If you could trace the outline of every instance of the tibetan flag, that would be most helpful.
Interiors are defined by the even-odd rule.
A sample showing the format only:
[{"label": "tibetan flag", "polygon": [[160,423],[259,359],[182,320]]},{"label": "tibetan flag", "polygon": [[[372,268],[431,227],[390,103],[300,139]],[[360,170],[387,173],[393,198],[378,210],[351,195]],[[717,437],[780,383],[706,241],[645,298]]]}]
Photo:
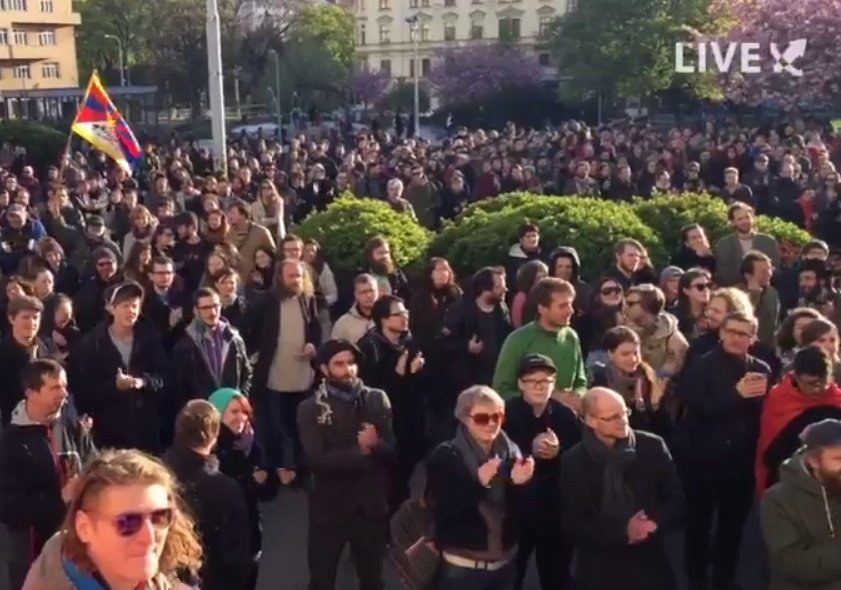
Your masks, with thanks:
[{"label": "tibetan flag", "polygon": [[98,74],[93,72],[82,104],[70,131],[75,133],[87,141],[96,149],[104,153],[130,174],[143,157],[141,147],[130,128],[109,97],[99,78]]}]

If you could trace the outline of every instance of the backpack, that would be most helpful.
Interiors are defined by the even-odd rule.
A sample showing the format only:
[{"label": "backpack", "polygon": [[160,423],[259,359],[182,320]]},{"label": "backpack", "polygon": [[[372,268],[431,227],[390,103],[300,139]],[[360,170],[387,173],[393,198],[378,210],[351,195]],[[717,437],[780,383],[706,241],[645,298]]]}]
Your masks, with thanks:
[{"label": "backpack", "polygon": [[442,560],[441,553],[433,542],[431,508],[424,498],[406,500],[391,519],[391,542],[388,557],[406,590],[429,590],[433,586]]}]

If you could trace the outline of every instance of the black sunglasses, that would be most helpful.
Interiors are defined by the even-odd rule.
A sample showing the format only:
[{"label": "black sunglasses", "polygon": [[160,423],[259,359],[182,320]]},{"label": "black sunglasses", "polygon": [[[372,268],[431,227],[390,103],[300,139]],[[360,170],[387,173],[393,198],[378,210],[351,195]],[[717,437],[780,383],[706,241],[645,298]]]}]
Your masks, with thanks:
[{"label": "black sunglasses", "polygon": [[622,288],[618,287],[605,287],[600,290],[600,293],[605,296],[610,295],[620,294],[623,292]]},{"label": "black sunglasses", "polygon": [[118,534],[122,537],[130,537],[138,533],[146,522],[150,522],[155,529],[161,530],[169,528],[172,524],[174,520],[174,512],[172,508],[164,508],[146,513],[140,512],[124,513],[113,518],[112,522]]}]

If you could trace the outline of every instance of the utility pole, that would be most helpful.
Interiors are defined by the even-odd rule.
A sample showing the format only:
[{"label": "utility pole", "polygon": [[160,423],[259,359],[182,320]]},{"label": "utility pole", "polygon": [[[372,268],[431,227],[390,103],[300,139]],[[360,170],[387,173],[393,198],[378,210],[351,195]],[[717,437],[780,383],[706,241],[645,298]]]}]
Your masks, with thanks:
[{"label": "utility pole", "polygon": [[414,66],[413,70],[414,86],[413,91],[414,95],[413,108],[414,132],[416,137],[420,137],[419,110],[419,72],[421,65],[418,58],[419,54],[418,39],[419,28],[418,17],[416,15],[405,18],[410,27],[410,32],[413,43],[413,60]]},{"label": "utility pole", "polygon": [[118,55],[120,75],[120,86],[125,88],[126,84],[126,75],[124,58],[124,54],[122,42],[119,37],[111,34],[103,34],[104,38],[110,39],[115,41],[117,45],[118,49]]},{"label": "utility pole", "polygon": [[281,104],[280,61],[279,53],[275,49],[271,49],[269,52],[274,63],[275,71],[275,88],[276,112],[278,129],[281,139],[283,136],[283,128]]},{"label": "utility pole", "polygon": [[206,0],[207,39],[209,87],[208,89],[211,114],[213,154],[214,164],[217,171],[227,172],[226,124],[224,94],[224,79],[222,67],[220,23],[218,8],[218,0]]}]

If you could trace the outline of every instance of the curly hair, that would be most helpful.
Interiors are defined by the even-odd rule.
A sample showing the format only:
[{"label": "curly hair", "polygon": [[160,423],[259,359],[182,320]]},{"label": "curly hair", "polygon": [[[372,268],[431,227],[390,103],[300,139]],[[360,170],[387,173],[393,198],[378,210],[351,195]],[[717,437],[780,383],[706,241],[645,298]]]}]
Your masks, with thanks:
[{"label": "curly hair", "polygon": [[75,494],[68,507],[63,526],[65,532],[62,548],[65,555],[83,571],[93,572],[97,568],[88,555],[86,544],[79,538],[76,528],[76,516],[78,512],[90,510],[96,503],[99,495],[109,487],[137,485],[162,485],[168,492],[174,512],[174,518],[168,533],[160,559],[159,573],[167,577],[173,577],[180,572],[188,571],[196,575],[201,565],[202,545],[194,522],[186,511],[174,475],[158,460],[137,450],[107,450],[92,459],[85,468],[79,479]]}]

